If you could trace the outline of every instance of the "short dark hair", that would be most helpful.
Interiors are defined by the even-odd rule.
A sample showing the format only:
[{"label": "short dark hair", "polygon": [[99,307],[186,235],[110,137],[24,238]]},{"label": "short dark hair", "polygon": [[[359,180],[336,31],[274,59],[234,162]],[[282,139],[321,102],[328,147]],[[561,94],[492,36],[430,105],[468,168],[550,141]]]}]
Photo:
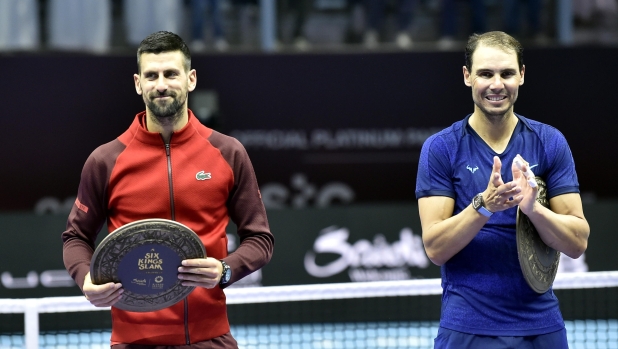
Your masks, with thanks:
[{"label": "short dark hair", "polygon": [[516,53],[520,73],[523,67],[523,47],[515,38],[501,31],[492,31],[481,34],[474,34],[469,37],[465,50],[465,65],[469,72],[471,71],[472,63],[472,57],[479,44],[482,44],[490,47],[494,47],[506,51],[511,51]]},{"label": "short dark hair", "polygon": [[181,37],[174,33],[166,31],[158,31],[147,36],[140,44],[137,51],[137,57],[138,73],[141,73],[140,61],[141,55],[145,53],[151,53],[158,54],[164,52],[181,51],[185,58],[185,63],[184,65],[185,71],[189,71],[191,67],[191,55],[188,47]]}]

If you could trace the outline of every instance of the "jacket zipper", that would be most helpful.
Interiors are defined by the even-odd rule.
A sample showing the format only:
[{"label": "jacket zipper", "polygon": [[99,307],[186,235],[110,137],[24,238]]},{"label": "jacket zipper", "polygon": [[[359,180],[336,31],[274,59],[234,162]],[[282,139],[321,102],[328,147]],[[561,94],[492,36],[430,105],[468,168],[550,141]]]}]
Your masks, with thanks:
[{"label": "jacket zipper", "polygon": [[[173,197],[172,170],[171,158],[170,145],[169,143],[165,143],[165,148],[167,160],[168,175],[168,179],[170,195],[171,216],[171,220],[175,221],[175,206]],[[186,298],[183,300],[184,304],[184,320],[185,336],[186,344],[190,346],[190,340],[188,322],[188,301]]]},{"label": "jacket zipper", "polygon": [[189,345],[191,344],[190,340],[188,322],[188,310],[189,312],[188,305],[188,299],[186,298],[183,300],[184,304],[184,312],[185,330],[185,334],[186,344]]},{"label": "jacket zipper", "polygon": [[171,220],[175,220],[175,205],[173,197],[172,167],[170,150],[170,146],[169,143],[165,143],[165,149],[167,158],[168,180],[170,195],[171,216]]}]

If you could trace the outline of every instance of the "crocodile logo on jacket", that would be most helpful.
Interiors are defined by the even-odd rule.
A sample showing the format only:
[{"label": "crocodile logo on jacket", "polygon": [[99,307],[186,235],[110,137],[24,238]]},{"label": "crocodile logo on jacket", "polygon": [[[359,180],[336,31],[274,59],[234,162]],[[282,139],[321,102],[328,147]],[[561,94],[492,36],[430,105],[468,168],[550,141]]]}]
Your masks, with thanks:
[{"label": "crocodile logo on jacket", "polygon": [[203,171],[201,171],[196,174],[196,179],[202,181],[200,180],[204,180],[211,179],[211,173],[206,173]]}]

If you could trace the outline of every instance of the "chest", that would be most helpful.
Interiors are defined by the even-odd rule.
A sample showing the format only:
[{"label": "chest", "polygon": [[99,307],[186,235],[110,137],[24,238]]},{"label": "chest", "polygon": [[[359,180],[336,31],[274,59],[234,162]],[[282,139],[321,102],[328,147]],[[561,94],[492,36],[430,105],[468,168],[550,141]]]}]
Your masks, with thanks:
[{"label": "chest", "polygon": [[218,209],[224,205],[232,189],[234,180],[232,170],[216,148],[205,145],[196,146],[184,145],[171,145],[167,150],[162,143],[160,147],[139,145],[132,146],[119,156],[110,178],[109,193],[109,207],[113,210],[120,210],[124,212],[133,212],[137,215],[145,214],[163,217],[169,216],[171,210],[192,210],[197,211]]},{"label": "chest", "polygon": [[485,190],[488,186],[494,167],[494,157],[497,156],[500,161],[499,171],[503,183],[507,183],[513,180],[512,169],[512,161],[519,154],[528,162],[536,175],[542,175],[544,168],[543,163],[544,153],[541,146],[538,142],[532,142],[519,137],[512,140],[508,145],[503,152],[499,154],[485,143],[472,137],[468,137],[462,143],[453,161],[451,162],[452,180],[456,194],[461,204],[467,206],[474,195]]}]

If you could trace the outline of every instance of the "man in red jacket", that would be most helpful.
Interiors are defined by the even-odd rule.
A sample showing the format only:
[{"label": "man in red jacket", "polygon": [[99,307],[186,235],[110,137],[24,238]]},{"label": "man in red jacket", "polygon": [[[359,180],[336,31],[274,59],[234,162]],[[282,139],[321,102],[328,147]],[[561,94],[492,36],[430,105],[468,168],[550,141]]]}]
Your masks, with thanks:
[{"label": "man in red jacket", "polygon": [[[237,140],[201,125],[187,105],[188,94],[195,89],[197,80],[196,71],[192,69],[189,48],[178,35],[168,32],[157,32],[144,39],[137,50],[138,73],[134,75],[135,89],[145,102],[146,110],[136,115],[132,124],[123,134],[93,151],[83,167],[76,202],[68,218],[66,231],[62,235],[65,266],[88,300],[97,307],[112,306],[112,325],[111,345],[115,348],[152,348],[158,346],[192,348],[238,348],[230,332],[223,289],[267,264],[272,256],[274,238],[270,230],[253,168],[245,149]],[[185,299],[164,309],[150,312],[128,312],[113,306],[122,297],[123,287],[120,283],[93,284],[89,271],[99,229],[107,222],[109,233],[128,223],[149,218],[162,218],[179,222],[194,230],[204,244],[208,258],[183,260],[178,275],[183,285],[197,287]],[[236,223],[241,243],[236,251],[228,255],[226,229],[230,218]]]}]

